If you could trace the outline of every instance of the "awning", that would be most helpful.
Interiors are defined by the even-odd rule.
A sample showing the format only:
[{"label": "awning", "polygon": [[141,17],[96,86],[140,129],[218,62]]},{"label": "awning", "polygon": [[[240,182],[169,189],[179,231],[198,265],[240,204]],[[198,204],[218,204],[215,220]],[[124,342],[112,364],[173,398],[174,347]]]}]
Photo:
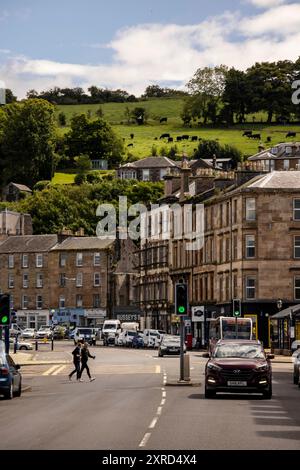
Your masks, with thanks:
[{"label": "awning", "polygon": [[296,316],[300,315],[300,304],[299,304],[287,308],[277,313],[271,317],[271,320],[276,319],[282,319],[287,318],[291,316],[291,313],[293,316],[298,315]]}]

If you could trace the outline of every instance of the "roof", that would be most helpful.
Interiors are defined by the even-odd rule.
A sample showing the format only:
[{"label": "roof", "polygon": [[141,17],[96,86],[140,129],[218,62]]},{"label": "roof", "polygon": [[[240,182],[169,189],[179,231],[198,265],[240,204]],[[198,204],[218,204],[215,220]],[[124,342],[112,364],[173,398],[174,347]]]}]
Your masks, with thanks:
[{"label": "roof", "polygon": [[300,171],[275,171],[262,176],[254,181],[254,182],[250,180],[250,184],[248,184],[248,188],[252,188],[275,189],[300,189]]},{"label": "roof", "polygon": [[103,239],[96,237],[68,237],[67,239],[53,247],[52,250],[58,251],[75,250],[103,250],[109,248],[115,241],[111,239]]},{"label": "roof", "polygon": [[32,235],[28,236],[12,236],[8,238],[2,243],[0,245],[0,253],[27,253],[34,252],[32,253],[45,252],[49,251],[56,243],[58,239],[57,235]]},{"label": "roof", "polygon": [[272,321],[274,319],[283,319],[289,317],[290,317],[291,314],[299,315],[300,313],[300,304],[299,304],[287,308],[277,313],[271,317]]},{"label": "roof", "polygon": [[12,182],[7,185],[8,186],[12,185],[21,191],[29,192],[33,192],[32,191],[28,186],[22,184],[18,184]]},{"label": "roof", "polygon": [[156,157],[147,157],[143,159],[123,165],[119,168],[146,168],[144,169],[151,168],[161,168],[178,167],[179,165],[175,162],[167,157],[163,157],[160,156]]},{"label": "roof", "polygon": [[300,155],[300,142],[289,142],[285,143],[281,143],[276,145],[269,149],[263,150],[256,154],[248,158],[249,161],[262,160],[267,160],[274,159],[278,160],[285,159],[299,159]]}]

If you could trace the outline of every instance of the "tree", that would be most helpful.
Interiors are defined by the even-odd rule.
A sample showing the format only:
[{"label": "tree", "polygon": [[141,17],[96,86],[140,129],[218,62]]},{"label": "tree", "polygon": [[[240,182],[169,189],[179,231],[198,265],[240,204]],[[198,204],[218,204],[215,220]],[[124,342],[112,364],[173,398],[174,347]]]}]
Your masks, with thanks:
[{"label": "tree", "polygon": [[222,113],[226,118],[228,125],[234,124],[234,115],[236,115],[237,119],[240,123],[245,121],[245,115],[248,105],[250,98],[248,89],[247,84],[247,76],[245,72],[241,71],[231,68],[226,74],[225,83],[225,87],[222,99],[227,111]]},{"label": "tree", "polygon": [[66,126],[66,116],[64,112],[60,112],[58,115],[58,119],[59,125],[63,127]]},{"label": "tree", "polygon": [[142,125],[146,123],[147,122],[148,114],[145,108],[141,107],[136,107],[131,111],[131,115],[138,125]]},{"label": "tree", "polygon": [[104,117],[104,113],[102,108],[100,105],[99,107],[96,111],[95,113],[98,118],[102,118]]},{"label": "tree", "polygon": [[55,111],[53,106],[44,100],[35,99],[31,99],[21,103],[13,103],[6,106],[4,110],[5,114],[2,123],[2,128],[0,144],[0,153],[2,156],[4,171],[4,182],[14,181],[32,186],[38,181],[43,180],[51,180],[53,175],[56,163],[56,157],[54,152],[55,146]]},{"label": "tree", "polygon": [[183,109],[180,115],[181,118],[183,122],[184,126],[189,126],[192,119],[192,113],[190,109],[190,102],[188,99],[184,104]]},{"label": "tree", "polygon": [[17,97],[13,94],[12,90],[8,89],[5,90],[6,100],[6,104],[9,104],[17,101]]},{"label": "tree", "polygon": [[216,115],[216,109],[220,102],[225,88],[225,80],[227,71],[227,67],[223,65],[212,68],[210,67],[200,68],[196,71],[192,79],[186,84],[191,96],[188,101],[190,111],[193,117],[203,118],[205,125],[211,114]]},{"label": "tree", "polygon": [[85,114],[72,117],[71,124],[71,130],[66,136],[66,144],[67,148],[66,153],[72,158],[82,154],[88,155],[90,159],[107,159],[108,161],[109,167],[113,167],[121,162],[123,157],[124,151],[123,141],[117,136],[110,125],[105,121],[101,119],[93,120],[94,121],[89,120]]},{"label": "tree", "polygon": [[215,154],[217,158],[229,158],[236,162],[236,163],[242,161],[243,158],[242,154],[236,147],[228,145],[227,144],[223,146],[217,141],[213,140],[202,140],[199,144],[194,156],[195,159],[201,158],[203,159],[207,158],[211,159]]}]

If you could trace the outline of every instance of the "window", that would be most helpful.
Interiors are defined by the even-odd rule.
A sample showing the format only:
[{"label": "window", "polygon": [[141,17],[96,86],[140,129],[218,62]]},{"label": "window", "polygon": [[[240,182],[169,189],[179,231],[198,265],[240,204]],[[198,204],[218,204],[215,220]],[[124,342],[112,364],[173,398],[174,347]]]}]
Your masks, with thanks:
[{"label": "window", "polygon": [[99,266],[101,261],[101,257],[99,251],[98,253],[94,253],[94,266]]},{"label": "window", "polygon": [[38,309],[42,309],[43,307],[43,300],[41,295],[37,295],[36,298],[36,308]]},{"label": "window", "polygon": [[83,306],[83,299],[82,295],[76,295],[76,307],[79,308]]},{"label": "window", "polygon": [[163,168],[165,169],[160,169],[160,179],[163,180],[164,178],[165,175],[166,177],[167,173],[167,169]]},{"label": "window", "polygon": [[233,287],[233,297],[236,298],[238,297],[237,279],[237,274],[233,274],[233,281],[232,279]]},{"label": "window", "polygon": [[27,309],[28,307],[29,301],[29,297],[27,295],[23,295],[22,298],[22,309]]},{"label": "window", "polygon": [[81,272],[77,273],[76,278],[76,287],[82,287],[83,285],[83,274],[84,273]]},{"label": "window", "polygon": [[294,296],[295,300],[300,300],[300,277],[296,277],[294,280]]},{"label": "window", "polygon": [[8,266],[10,269],[14,268],[14,255],[9,255],[8,258]]},{"label": "window", "polygon": [[249,277],[246,277],[246,299],[251,300],[256,298],[256,278],[254,277]]},{"label": "window", "polygon": [[93,308],[99,308],[100,306],[100,295],[98,294],[94,294],[93,297]]},{"label": "window", "polygon": [[59,278],[59,286],[61,287],[65,287],[66,285],[66,277],[65,273],[60,273]]},{"label": "window", "polygon": [[9,289],[14,288],[14,276],[13,274],[9,274],[8,279],[8,287],[11,288]]},{"label": "window", "polygon": [[59,298],[59,308],[64,308],[65,306],[65,297],[64,295],[60,295]]},{"label": "window", "polygon": [[290,160],[285,159],[283,162],[283,169],[286,171],[288,171],[290,167]]},{"label": "window", "polygon": [[294,239],[294,258],[300,258],[300,236],[295,236]]},{"label": "window", "polygon": [[37,273],[36,278],[36,287],[38,288],[42,288],[43,286],[43,274],[41,273]]},{"label": "window", "polygon": [[237,260],[238,258],[238,237],[237,233],[234,233],[233,236],[233,260]]},{"label": "window", "polygon": [[142,180],[145,181],[149,181],[150,179],[150,170],[148,169],[143,169],[142,172]]},{"label": "window", "polygon": [[43,267],[43,255],[41,254],[36,254],[36,267],[41,268],[39,267]]},{"label": "window", "polygon": [[67,256],[65,253],[61,253],[60,256],[60,267],[64,267],[66,266]]},{"label": "window", "polygon": [[252,221],[256,220],[256,202],[254,198],[246,198],[246,220],[248,221]]},{"label": "window", "polygon": [[28,273],[24,273],[23,276],[23,288],[28,288],[29,286],[29,275]]},{"label": "window", "polygon": [[294,199],[294,220],[300,220],[300,199]]},{"label": "window", "polygon": [[253,235],[246,235],[246,257],[247,259],[251,258],[255,258],[255,236]]},{"label": "window", "polygon": [[98,273],[94,273],[94,286],[100,286],[100,274]]},{"label": "window", "polygon": [[22,267],[24,268],[28,268],[29,266],[28,254],[23,254],[22,257]]},{"label": "window", "polygon": [[83,254],[81,253],[77,253],[76,256],[76,266],[82,266],[83,264]]},{"label": "window", "polygon": [[233,217],[232,223],[235,224],[237,223],[237,200],[236,198],[233,202],[233,210],[232,219]]}]

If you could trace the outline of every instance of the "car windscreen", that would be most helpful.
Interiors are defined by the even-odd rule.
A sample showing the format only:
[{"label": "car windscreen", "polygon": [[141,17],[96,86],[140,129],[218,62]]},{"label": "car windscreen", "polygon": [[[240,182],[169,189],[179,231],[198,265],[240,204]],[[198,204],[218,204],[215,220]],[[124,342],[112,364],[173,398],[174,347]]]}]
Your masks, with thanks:
[{"label": "car windscreen", "polygon": [[128,336],[136,336],[137,335],[136,332],[132,331],[129,331],[127,332]]},{"label": "car windscreen", "polygon": [[106,324],[103,326],[103,330],[112,329],[116,329],[116,324]]},{"label": "car windscreen", "polygon": [[93,329],[79,329],[78,332],[78,334],[83,335],[91,335],[93,333],[92,330]]},{"label": "car windscreen", "polygon": [[[222,339],[243,339],[241,340],[247,339],[245,340],[251,339],[251,322],[247,320],[242,319],[238,319],[237,322],[233,321],[231,320],[233,319],[224,319],[223,317],[222,322]],[[237,329],[236,331],[236,327],[237,325]]]},{"label": "car windscreen", "polygon": [[261,347],[262,346],[250,344],[240,344],[231,343],[227,344],[217,345],[213,357],[218,358],[244,358],[261,359],[265,359],[265,355]]}]

